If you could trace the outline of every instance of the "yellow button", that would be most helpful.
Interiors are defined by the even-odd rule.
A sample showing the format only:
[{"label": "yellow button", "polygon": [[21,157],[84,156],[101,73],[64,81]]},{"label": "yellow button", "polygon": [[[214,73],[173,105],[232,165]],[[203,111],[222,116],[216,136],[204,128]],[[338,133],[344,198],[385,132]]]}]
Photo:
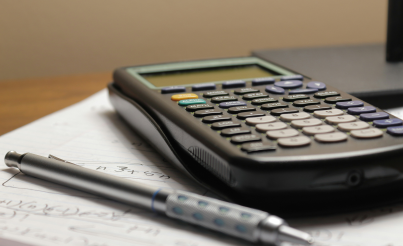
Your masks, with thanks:
[{"label": "yellow button", "polygon": [[196,94],[192,93],[187,93],[183,94],[177,94],[172,96],[171,99],[171,100],[176,101],[178,101],[186,99],[196,99],[199,97]]}]

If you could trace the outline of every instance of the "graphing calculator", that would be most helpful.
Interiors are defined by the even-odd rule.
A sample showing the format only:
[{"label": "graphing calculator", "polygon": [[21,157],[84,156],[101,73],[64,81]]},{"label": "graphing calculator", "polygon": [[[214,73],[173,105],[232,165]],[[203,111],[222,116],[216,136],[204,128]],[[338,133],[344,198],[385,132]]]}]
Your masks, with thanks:
[{"label": "graphing calculator", "polygon": [[111,102],[120,116],[142,137],[146,140],[168,160],[199,183],[229,199],[240,204],[283,214],[297,214],[301,212],[333,211],[384,203],[401,198],[403,193],[402,173],[403,167],[403,121],[333,86],[326,81],[317,81],[279,65],[254,57],[205,60],[127,67],[115,70],[112,83],[108,85]]}]

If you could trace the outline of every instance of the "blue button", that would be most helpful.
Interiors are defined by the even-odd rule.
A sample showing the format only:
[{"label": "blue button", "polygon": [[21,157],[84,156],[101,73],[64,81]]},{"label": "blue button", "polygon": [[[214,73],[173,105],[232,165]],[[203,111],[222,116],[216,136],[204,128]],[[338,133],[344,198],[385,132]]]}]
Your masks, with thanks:
[{"label": "blue button", "polygon": [[181,195],[179,195],[178,198],[179,201],[183,202],[189,199],[188,198],[188,197]]},{"label": "blue button", "polygon": [[352,107],[360,107],[364,105],[363,102],[359,101],[349,101],[347,102],[338,102],[336,103],[336,107],[339,108],[344,109]]},{"label": "blue button", "polygon": [[284,94],[285,92],[285,90],[283,88],[274,86],[267,86],[266,89],[267,92],[278,94]]},{"label": "blue button", "polygon": [[198,203],[199,207],[205,208],[206,206],[207,208],[208,203],[204,201],[199,201]]},{"label": "blue button", "polygon": [[373,123],[376,127],[380,127],[380,128],[384,127],[399,126],[403,124],[403,121],[399,119],[395,118],[391,119],[383,120],[374,120]]},{"label": "blue button", "polygon": [[204,219],[203,215],[200,213],[195,213],[191,216],[193,216],[194,219],[195,217],[195,219],[200,221]]},{"label": "blue button", "polygon": [[270,77],[266,77],[268,78],[257,78],[252,80],[252,85],[255,86],[267,84],[271,84],[275,82],[275,79]]},{"label": "blue button", "polygon": [[281,77],[281,81],[292,80],[302,80],[305,78],[301,75],[287,75],[289,76],[285,76]]},{"label": "blue button", "polygon": [[372,106],[365,106],[363,107],[356,107],[348,108],[348,113],[351,114],[356,115],[364,113],[369,113],[376,112],[376,108]]},{"label": "blue button", "polygon": [[172,209],[175,214],[182,215],[183,213],[183,212],[182,208],[178,207],[173,207]]},{"label": "blue button", "polygon": [[230,102],[223,102],[219,104],[219,107],[222,108],[229,108],[235,106],[246,106],[247,104],[246,102],[240,101],[232,101]]},{"label": "blue button", "polygon": [[218,226],[224,226],[224,224],[225,224],[223,220],[219,218],[215,219],[214,218],[214,223]]},{"label": "blue button", "polygon": [[314,93],[318,91],[318,89],[314,88],[310,89],[301,89],[293,90],[289,91],[289,94],[295,94],[306,93],[306,94],[310,93]]},{"label": "blue button", "polygon": [[186,90],[187,89],[183,86],[171,86],[169,87],[165,87],[161,89],[161,93],[165,94],[168,93],[181,92],[185,92]]},{"label": "blue button", "polygon": [[214,90],[216,89],[216,85],[213,83],[208,83],[204,84],[200,84],[194,85],[192,87],[192,91],[209,90]]},{"label": "blue button", "polygon": [[225,213],[229,212],[229,208],[225,207],[220,207],[219,210],[219,212],[224,213]]},{"label": "blue button", "polygon": [[403,126],[395,126],[393,127],[388,127],[387,130],[388,133],[394,135],[399,135],[399,136],[403,135]]},{"label": "blue button", "polygon": [[286,89],[290,88],[294,88],[302,86],[302,81],[296,80],[291,80],[289,81],[285,81],[275,82],[275,84],[274,85],[278,87],[286,88]]},{"label": "blue button", "polygon": [[364,121],[370,121],[382,119],[387,119],[389,118],[389,114],[388,114],[384,112],[376,112],[378,113],[374,113],[362,114],[360,115],[360,119]]},{"label": "blue button", "polygon": [[227,81],[222,83],[222,87],[225,88],[242,87],[244,87],[246,84],[246,82],[242,80],[235,80],[231,81]]},{"label": "blue button", "polygon": [[313,81],[308,83],[307,84],[306,88],[315,88],[319,90],[325,90],[326,88],[326,84],[322,83],[324,82]]},{"label": "blue button", "polygon": [[236,225],[236,227],[235,227],[237,231],[244,233],[248,231],[247,230],[245,226],[243,225]]}]

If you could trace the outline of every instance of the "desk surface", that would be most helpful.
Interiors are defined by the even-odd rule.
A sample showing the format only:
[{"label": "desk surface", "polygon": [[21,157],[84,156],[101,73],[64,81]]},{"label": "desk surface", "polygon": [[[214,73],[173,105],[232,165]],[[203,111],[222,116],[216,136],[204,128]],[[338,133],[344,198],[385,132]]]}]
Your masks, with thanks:
[{"label": "desk surface", "polygon": [[107,83],[111,80],[111,73],[96,73],[98,74],[73,75],[58,77],[29,79],[6,81],[0,81],[0,135],[8,132],[49,114],[78,102],[88,97],[96,92],[105,88]]}]

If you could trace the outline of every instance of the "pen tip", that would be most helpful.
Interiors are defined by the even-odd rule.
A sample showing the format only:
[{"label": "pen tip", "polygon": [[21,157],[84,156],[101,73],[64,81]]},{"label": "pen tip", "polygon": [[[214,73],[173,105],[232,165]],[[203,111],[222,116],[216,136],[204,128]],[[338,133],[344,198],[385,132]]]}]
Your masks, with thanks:
[{"label": "pen tip", "polygon": [[313,239],[312,238],[309,234],[304,232],[285,225],[281,225],[283,226],[280,226],[278,231],[279,235],[279,240],[282,241],[293,243],[300,245],[309,245],[313,243]]}]

